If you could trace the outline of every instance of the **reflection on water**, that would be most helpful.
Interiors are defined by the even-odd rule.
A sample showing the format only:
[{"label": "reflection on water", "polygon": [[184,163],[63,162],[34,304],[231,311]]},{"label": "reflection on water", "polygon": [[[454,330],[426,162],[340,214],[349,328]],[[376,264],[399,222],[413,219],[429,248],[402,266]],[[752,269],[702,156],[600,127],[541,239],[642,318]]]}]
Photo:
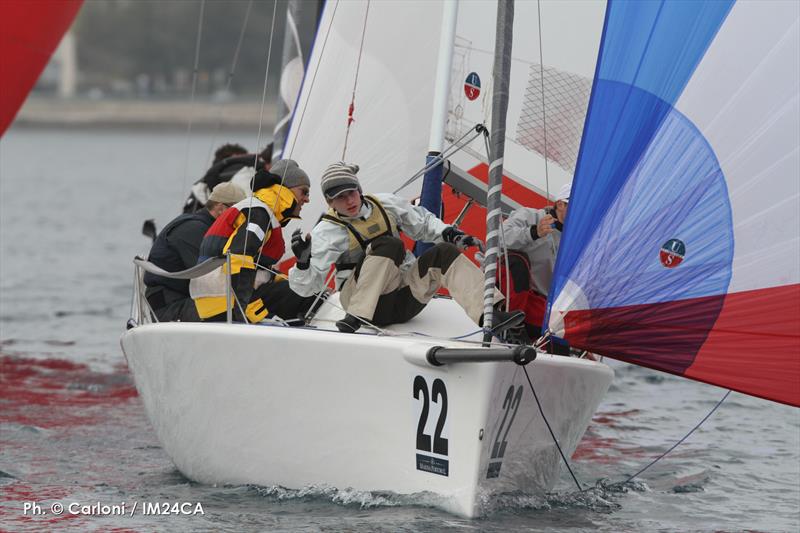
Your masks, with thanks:
[{"label": "reflection on water", "polygon": [[[151,132],[47,131],[12,129],[0,142],[0,529],[147,530],[316,530],[387,531],[510,530],[633,531],[800,530],[800,410],[735,394],[685,443],[634,483],[621,487],[613,486],[654,458],[692,428],[724,394],[724,390],[612,362],[618,376],[571,461],[577,477],[589,490],[578,493],[565,470],[555,492],[548,495],[507,494],[488,503],[489,515],[477,521],[461,520],[429,507],[432,502],[427,495],[403,496],[321,486],[292,491],[279,487],[214,487],[197,485],[181,477],[157,443],[117,344],[130,310],[131,257],[148,249],[140,230],[143,219],[156,218],[160,227],[177,213],[190,183],[203,173],[211,136],[201,136],[191,144],[188,171],[184,179],[186,140],[181,134]],[[22,504],[31,501],[117,504],[124,501],[201,502],[206,515],[157,517],[22,516]],[[218,139],[255,146],[255,133],[244,132]]]}]

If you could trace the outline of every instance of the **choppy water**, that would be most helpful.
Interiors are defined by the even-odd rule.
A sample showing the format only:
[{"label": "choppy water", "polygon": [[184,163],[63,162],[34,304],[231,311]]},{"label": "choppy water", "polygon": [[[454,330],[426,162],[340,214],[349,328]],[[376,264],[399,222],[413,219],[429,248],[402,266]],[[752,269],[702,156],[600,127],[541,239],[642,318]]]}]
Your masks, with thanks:
[{"label": "choppy water", "polygon": [[[220,530],[335,531],[699,531],[800,531],[800,410],[733,393],[711,419],[685,443],[625,490],[603,487],[638,470],[684,434],[714,406],[725,390],[613,362],[617,377],[571,463],[579,480],[599,488],[579,494],[565,471],[554,493],[540,498],[522,494],[491,501],[492,512],[478,520],[459,519],[427,506],[425,498],[359,492],[322,486],[293,492],[277,487],[211,487],[191,483],[179,474],[158,444],[126,368],[118,342],[130,309],[131,256],[148,248],[140,232],[142,219],[155,217],[162,225],[177,213],[189,183],[204,170],[211,136],[192,136],[187,178],[183,180],[187,137],[181,133],[85,131],[73,132],[11,129],[0,143],[0,529],[40,531],[44,529],[166,531]],[[148,501],[202,503],[204,516],[25,516],[22,505],[35,500],[47,510],[53,502],[106,505]],[[255,131],[217,138],[255,145]]]}]

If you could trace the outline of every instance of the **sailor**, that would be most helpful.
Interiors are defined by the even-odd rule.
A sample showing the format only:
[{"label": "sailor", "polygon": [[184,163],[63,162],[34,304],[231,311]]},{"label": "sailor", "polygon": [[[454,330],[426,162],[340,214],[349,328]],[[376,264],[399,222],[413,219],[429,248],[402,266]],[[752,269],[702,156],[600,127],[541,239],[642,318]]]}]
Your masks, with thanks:
[{"label": "sailor", "polygon": [[498,284],[499,288],[505,288],[508,276],[510,284],[509,308],[524,311],[526,316],[525,328],[530,339],[535,340],[539,338],[546,308],[546,303],[564,223],[566,218],[571,190],[571,183],[566,183],[559,191],[556,197],[555,205],[544,209],[522,208],[515,210],[503,224],[503,233],[505,245],[508,249],[508,268],[502,261],[499,269]]},{"label": "sailor", "polygon": [[[298,262],[288,273],[292,289],[300,295],[308,296],[323,290],[332,264],[336,267],[336,288],[341,291],[340,300],[348,314],[335,324],[341,332],[356,332],[365,321],[380,326],[409,321],[421,311],[441,286],[448,289],[453,298],[477,324],[483,325],[483,273],[460,251],[471,246],[482,246],[479,240],[448,225],[428,211],[392,194],[364,195],[357,174],[359,166],[339,161],[329,166],[321,177],[321,189],[330,208],[313,229],[309,238],[304,239],[298,229],[292,236],[292,249]],[[415,260],[399,238],[401,230],[413,239],[438,243]],[[497,311],[494,332],[499,333],[522,322],[525,315],[521,312],[505,313]]]},{"label": "sailor", "polygon": [[250,181],[257,170],[263,168],[269,171],[272,154],[272,142],[260,154],[250,154],[242,145],[229,143],[221,146],[215,151],[214,161],[203,177],[194,184],[182,210],[186,213],[194,212],[203,207],[211,190],[219,183],[230,181],[234,183],[244,190],[250,190]]},{"label": "sailor", "polygon": [[[294,319],[309,308],[315,297],[304,298],[292,292],[284,275],[274,275],[274,265],[284,253],[284,241],[281,230],[290,220],[299,218],[302,207],[309,201],[310,183],[308,176],[295,161],[287,159],[276,162],[270,171],[262,168],[254,175],[252,186],[254,194],[232,206],[208,229],[201,245],[199,261],[212,257],[221,257],[231,252],[231,285],[235,298],[232,307],[234,321],[256,323],[275,315],[285,319]],[[226,274],[228,268],[224,265],[214,271],[191,281],[190,290],[200,319],[207,321],[225,321],[229,307]],[[266,268],[264,278],[257,271],[258,267]]]},{"label": "sailor", "polygon": [[[242,189],[231,183],[221,183],[214,188],[204,207],[195,213],[180,215],[165,226],[155,240],[149,254],[148,260],[168,272],[182,271],[197,264],[201,242],[206,231],[225,209],[244,199],[246,195]],[[147,287],[145,294],[150,305],[159,321],[200,321],[189,292],[189,281],[167,278],[146,272],[144,276],[144,281]]]}]

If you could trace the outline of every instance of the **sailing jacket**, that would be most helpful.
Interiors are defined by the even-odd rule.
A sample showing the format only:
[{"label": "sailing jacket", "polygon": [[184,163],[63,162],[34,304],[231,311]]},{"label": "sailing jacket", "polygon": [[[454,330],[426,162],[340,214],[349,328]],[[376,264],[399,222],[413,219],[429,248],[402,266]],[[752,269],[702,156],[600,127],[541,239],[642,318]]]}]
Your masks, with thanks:
[{"label": "sailing jacket", "polygon": [[[332,264],[337,264],[336,279],[336,286],[339,290],[351,275],[360,253],[361,246],[348,225],[365,232],[360,235],[366,242],[386,233],[386,224],[390,225],[392,234],[397,236],[401,230],[413,239],[429,242],[441,242],[441,235],[447,225],[425,208],[410,204],[407,200],[388,193],[380,193],[364,197],[359,215],[355,217],[346,217],[334,212],[322,217],[311,233],[311,255],[310,264],[307,269],[298,269],[295,265],[289,272],[289,280],[292,290],[302,296],[307,297],[319,292],[325,288],[325,281]],[[405,259],[399,269],[404,273],[416,259],[408,250]]]},{"label": "sailing jacket", "polygon": [[537,237],[536,228],[539,221],[548,214],[556,218],[551,208],[543,209],[521,208],[514,211],[503,224],[503,235],[505,239],[505,246],[510,250],[517,250],[526,254],[530,263],[530,281],[532,290],[542,295],[547,296],[551,281],[560,242],[562,228],[561,223],[557,222],[553,232],[543,237]]},{"label": "sailing jacket", "polygon": [[[184,270],[193,266],[197,263],[200,245],[204,235],[210,226],[214,223],[214,219],[205,208],[196,213],[179,215],[163,228],[154,242],[149,254],[148,260],[168,272],[176,272]],[[164,287],[176,292],[186,298],[189,298],[189,281],[167,278],[147,272],[144,275],[144,282],[149,288]]]},{"label": "sailing jacket", "polygon": [[[225,211],[207,233],[201,246],[201,257],[221,256],[231,251],[231,283],[234,294],[251,322],[258,322],[266,316],[266,310],[248,308],[253,291],[257,262],[272,264],[283,254],[284,246],[280,228],[294,218],[293,214],[298,204],[294,194],[287,188],[277,185],[256,190],[254,197],[243,200]],[[190,284],[190,292],[202,320],[227,312],[228,306],[226,295],[226,283],[227,266],[223,265],[210,273],[192,280]]]},{"label": "sailing jacket", "polygon": [[216,163],[209,168],[204,176],[193,185],[184,206],[184,213],[192,213],[205,206],[214,187],[222,182],[231,181],[246,191],[251,190],[250,181],[257,168],[265,168],[266,162],[255,154],[245,154],[228,157]]}]

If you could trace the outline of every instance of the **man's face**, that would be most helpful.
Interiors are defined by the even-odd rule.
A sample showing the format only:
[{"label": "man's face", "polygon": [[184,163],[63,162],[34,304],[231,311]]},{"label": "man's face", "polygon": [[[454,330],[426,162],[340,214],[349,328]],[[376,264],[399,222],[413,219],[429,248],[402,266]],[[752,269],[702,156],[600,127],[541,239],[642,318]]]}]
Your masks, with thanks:
[{"label": "man's face", "polygon": [[558,200],[555,204],[555,211],[557,219],[563,224],[566,218],[568,205],[568,202],[562,200]]},{"label": "man's face", "polygon": [[329,204],[340,214],[351,217],[357,216],[361,208],[361,193],[357,189],[343,192],[332,199],[328,200]]},{"label": "man's face", "polygon": [[304,204],[308,203],[310,200],[310,190],[308,186],[302,185],[300,186],[292,187],[289,189],[294,195],[297,201],[297,205],[294,211],[293,215],[298,217]]}]

